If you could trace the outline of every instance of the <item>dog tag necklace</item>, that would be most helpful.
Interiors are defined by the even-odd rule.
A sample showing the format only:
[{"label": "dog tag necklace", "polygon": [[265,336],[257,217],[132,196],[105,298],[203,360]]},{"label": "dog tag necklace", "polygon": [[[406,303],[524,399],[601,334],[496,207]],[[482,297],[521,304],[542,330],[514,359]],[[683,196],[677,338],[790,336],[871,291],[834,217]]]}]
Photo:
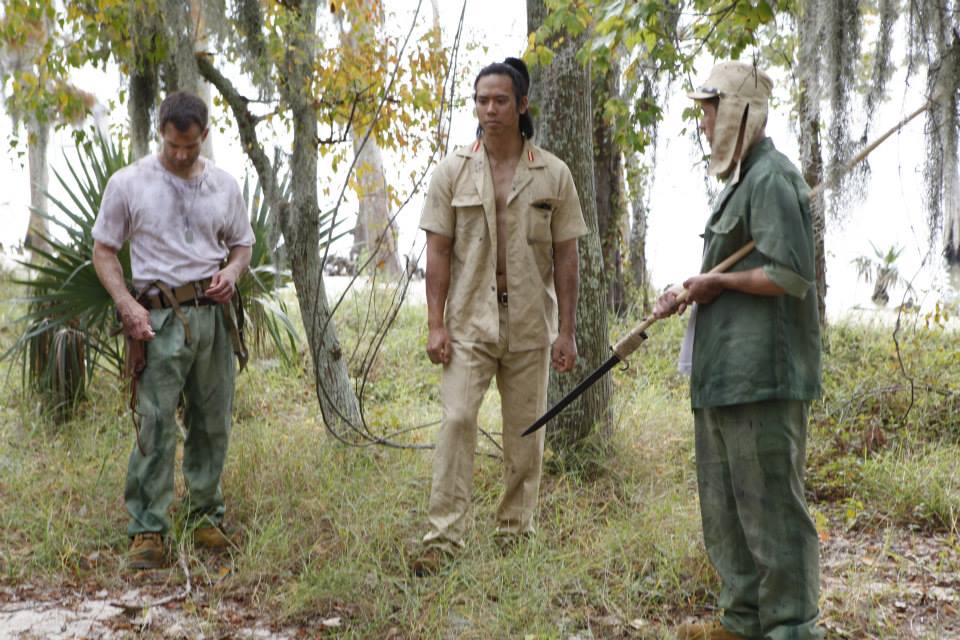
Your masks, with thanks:
[{"label": "dog tag necklace", "polygon": [[189,206],[185,205],[184,193],[180,193],[181,214],[184,228],[184,241],[188,244],[192,244],[194,240],[194,236],[189,214],[192,210],[202,189],[203,183],[204,171],[202,171],[196,184],[191,187],[184,187],[185,192],[189,188],[191,195]]}]

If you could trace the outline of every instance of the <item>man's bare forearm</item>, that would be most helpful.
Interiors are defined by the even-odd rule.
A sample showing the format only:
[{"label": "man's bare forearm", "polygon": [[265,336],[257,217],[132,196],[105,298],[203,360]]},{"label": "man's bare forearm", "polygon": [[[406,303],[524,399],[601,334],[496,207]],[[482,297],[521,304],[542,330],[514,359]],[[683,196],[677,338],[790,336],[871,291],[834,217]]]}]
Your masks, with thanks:
[{"label": "man's bare forearm", "polygon": [[123,275],[122,267],[119,261],[116,249],[95,241],[94,246],[92,262],[99,279],[118,307],[131,302],[136,302],[128,290]]},{"label": "man's bare forearm", "polygon": [[730,289],[754,295],[769,296],[783,295],[787,292],[768,278],[762,267],[758,267],[744,271],[720,273],[716,274],[720,284],[725,289]]},{"label": "man's bare forearm", "polygon": [[235,276],[235,280],[238,280],[248,268],[252,257],[252,247],[248,246],[235,246],[230,249],[225,267],[233,270]]},{"label": "man's bare forearm", "polygon": [[[694,276],[686,280],[684,284],[688,294],[688,300],[702,304],[709,304],[718,296],[726,290],[732,290],[759,296],[775,296],[782,295],[787,292],[769,278],[762,268],[756,268],[752,270],[729,273],[707,273]],[[654,313],[659,317],[663,317],[666,311],[662,309]],[[668,301],[667,306],[673,303]]]},{"label": "man's bare forearm", "polygon": [[559,327],[559,333],[574,336],[576,332],[576,310],[578,297],[579,279],[579,259],[576,239],[554,243],[554,282],[557,296]]},{"label": "man's bare forearm", "polygon": [[433,329],[442,328],[444,324],[444,311],[450,283],[450,276],[452,239],[436,234],[427,232],[427,241],[426,295],[428,310],[428,328]]}]

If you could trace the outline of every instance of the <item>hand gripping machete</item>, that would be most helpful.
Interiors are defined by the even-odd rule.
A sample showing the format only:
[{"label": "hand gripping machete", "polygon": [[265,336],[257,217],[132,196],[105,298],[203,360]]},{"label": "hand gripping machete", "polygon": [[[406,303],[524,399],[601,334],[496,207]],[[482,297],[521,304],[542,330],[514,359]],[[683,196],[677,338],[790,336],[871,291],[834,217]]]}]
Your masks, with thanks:
[{"label": "hand gripping machete", "polygon": [[[618,363],[623,362],[647,339],[646,330],[658,320],[651,315],[645,319],[612,347],[613,354],[605,362],[582,381],[572,390],[527,429],[521,436],[528,435],[538,430],[566,407]],[[708,273],[718,273],[726,271],[738,262],[755,248],[755,241],[751,241],[711,269]],[[689,293],[685,290],[676,297],[678,304],[686,301]]]}]

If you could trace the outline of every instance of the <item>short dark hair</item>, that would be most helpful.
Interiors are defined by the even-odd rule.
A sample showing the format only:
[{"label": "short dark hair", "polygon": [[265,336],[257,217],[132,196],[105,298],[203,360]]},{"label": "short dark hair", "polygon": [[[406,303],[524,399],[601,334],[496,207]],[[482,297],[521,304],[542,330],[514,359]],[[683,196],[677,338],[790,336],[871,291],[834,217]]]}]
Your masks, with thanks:
[{"label": "short dark hair", "polygon": [[[524,62],[518,58],[508,57],[503,62],[490,64],[481,69],[474,82],[474,101],[476,97],[476,87],[481,78],[491,75],[506,75],[511,79],[517,105],[519,106],[521,99],[528,96],[530,81],[530,75]],[[528,139],[532,138],[534,134],[534,124],[528,109],[525,113],[520,114],[519,123],[521,136]],[[477,133],[479,138],[483,132],[482,126],[478,126]]]},{"label": "short dark hair", "polygon": [[158,116],[160,132],[164,130],[167,123],[172,123],[179,132],[184,133],[188,131],[193,124],[198,125],[202,130],[206,130],[208,121],[208,110],[204,101],[196,95],[185,91],[176,91],[168,95],[161,104]]}]

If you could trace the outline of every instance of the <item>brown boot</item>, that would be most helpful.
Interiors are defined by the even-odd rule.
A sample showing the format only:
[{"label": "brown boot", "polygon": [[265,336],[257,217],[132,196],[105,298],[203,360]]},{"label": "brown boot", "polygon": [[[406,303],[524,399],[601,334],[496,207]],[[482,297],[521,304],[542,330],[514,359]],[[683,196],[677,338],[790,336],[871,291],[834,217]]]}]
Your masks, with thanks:
[{"label": "brown boot", "polygon": [[221,528],[210,524],[205,524],[198,527],[194,530],[193,537],[194,545],[199,548],[207,549],[213,551],[222,551],[234,546],[234,543]]},{"label": "brown boot", "polygon": [[674,633],[678,640],[748,640],[742,636],[732,633],[725,628],[718,622],[712,622],[708,623],[700,622],[682,624],[674,628]]},{"label": "brown boot", "polygon": [[420,577],[424,577],[437,574],[452,559],[453,555],[440,547],[436,546],[428,546],[424,552],[411,563],[411,569],[415,576]]},{"label": "brown boot", "polygon": [[158,533],[149,532],[137,534],[133,537],[127,556],[129,568],[135,570],[143,570],[156,569],[162,567],[164,562],[164,549],[162,536]]}]

